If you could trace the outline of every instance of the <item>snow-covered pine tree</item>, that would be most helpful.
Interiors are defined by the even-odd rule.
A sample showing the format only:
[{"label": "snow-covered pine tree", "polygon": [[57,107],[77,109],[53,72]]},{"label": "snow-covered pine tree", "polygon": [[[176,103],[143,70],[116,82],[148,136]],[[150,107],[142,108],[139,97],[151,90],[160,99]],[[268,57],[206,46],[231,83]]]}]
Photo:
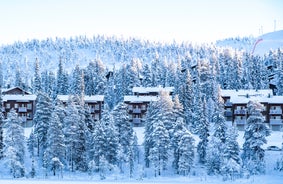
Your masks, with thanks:
[{"label": "snow-covered pine tree", "polygon": [[220,169],[222,175],[223,175],[224,180],[228,180],[226,179],[233,180],[240,176],[241,170],[242,161],[240,155],[240,148],[237,139],[238,135],[237,130],[235,127],[229,127],[226,134],[226,139],[222,155],[221,171]]},{"label": "snow-covered pine tree", "polygon": [[118,135],[119,143],[121,147],[121,152],[119,161],[120,169],[123,170],[122,165],[124,163],[130,163],[130,161],[133,161],[135,156],[134,155],[133,147],[134,139],[134,131],[132,125],[132,124],[129,120],[128,109],[127,111],[127,106],[125,103],[121,102],[113,109],[112,113],[112,117],[113,115],[114,122]]},{"label": "snow-covered pine tree", "polygon": [[244,138],[245,141],[243,145],[243,151],[242,158],[244,166],[244,168],[248,170],[251,174],[260,174],[265,172],[265,162],[264,158],[265,154],[265,150],[261,146],[267,143],[266,137],[270,135],[270,129],[264,124],[264,120],[263,116],[261,112],[263,109],[263,104],[262,106],[259,102],[253,101],[249,101],[247,105],[248,112],[250,116],[247,120],[247,124],[245,129]]},{"label": "snow-covered pine tree", "polygon": [[86,138],[86,128],[87,130],[84,120],[84,116],[81,105],[80,98],[77,96],[70,96],[67,106],[66,111],[66,115],[64,119],[64,126],[65,124],[64,130],[66,150],[66,159],[68,167],[72,172],[76,170],[82,171],[86,171],[87,170],[87,166],[86,162],[87,160],[86,143],[87,136]]},{"label": "snow-covered pine tree", "polygon": [[145,165],[148,169],[150,165],[149,154],[150,151],[153,147],[153,140],[152,136],[153,128],[154,124],[158,121],[158,117],[159,109],[160,108],[157,102],[151,102],[148,107],[146,117],[145,125],[144,140],[144,149]]},{"label": "snow-covered pine tree", "polygon": [[[174,125],[171,141],[170,147],[173,151],[173,160],[172,165],[173,169],[177,172],[175,173],[185,175],[190,171],[190,169],[192,166],[192,162],[191,162],[194,158],[194,153],[188,153],[194,149],[194,140],[191,136],[184,122],[183,118],[179,117]],[[179,165],[182,164],[182,166]]]},{"label": "snow-covered pine tree", "polygon": [[169,145],[170,141],[169,134],[165,126],[161,120],[159,120],[153,125],[152,138],[152,147],[149,151],[149,159],[153,166],[153,167],[155,173],[155,177],[160,176],[163,170],[166,170],[169,157]]},{"label": "snow-covered pine tree", "polygon": [[180,138],[180,141],[178,145],[179,158],[178,161],[178,173],[185,176],[189,174],[193,166],[194,156],[194,140],[191,134],[187,129],[182,135]]},{"label": "snow-covered pine tree", "polygon": [[33,92],[36,94],[41,91],[42,87],[41,89],[41,81],[40,70],[38,58],[36,58],[35,65],[34,79],[33,86]]},{"label": "snow-covered pine tree", "polygon": [[56,94],[62,95],[66,95],[68,90],[68,87],[65,85],[68,85],[68,80],[67,82],[66,78],[67,80],[66,73],[64,73],[63,64],[62,57],[60,57],[58,66],[57,77],[57,83],[56,81],[57,87],[57,92]]},{"label": "snow-covered pine tree", "polygon": [[84,93],[84,79],[82,70],[79,67],[79,65],[76,65],[75,70],[74,68],[73,73],[70,85],[70,94],[75,95],[77,95],[82,96]]},{"label": "snow-covered pine tree", "polygon": [[173,108],[174,120],[175,121],[179,118],[185,119],[183,118],[185,118],[184,113],[184,109],[182,103],[180,103],[179,98],[179,97],[180,96],[176,95],[175,94],[173,102],[174,104]]},{"label": "snow-covered pine tree", "polygon": [[9,169],[13,177],[16,178],[23,177],[25,173],[24,161],[25,153],[25,143],[24,130],[22,126],[19,124],[21,123],[15,110],[11,109],[6,120],[6,133],[4,139],[4,162]]},{"label": "snow-covered pine tree", "polygon": [[106,135],[107,135],[106,139],[106,143],[105,148],[106,146],[105,154],[105,158],[108,162],[108,163],[112,165],[116,165],[118,161],[119,152],[121,151],[120,148],[119,139],[117,131],[115,127],[113,117],[109,110],[108,106],[105,103],[101,121],[101,123],[104,124],[105,130],[104,128],[105,134]]},{"label": "snow-covered pine tree", "polygon": [[62,169],[64,163],[66,163],[65,158],[65,152],[66,148],[65,143],[63,130],[63,126],[60,121],[59,116],[58,118],[57,112],[53,111],[51,115],[50,123],[49,126],[47,134],[47,147],[44,153],[44,164],[43,164],[46,169],[52,171],[54,176],[58,173],[58,171]]},{"label": "snow-covered pine tree", "polygon": [[33,121],[34,127],[34,134],[36,138],[37,150],[37,155],[39,158],[39,160],[42,160],[43,154],[46,148],[47,144],[47,133],[49,126],[52,109],[52,106],[50,98],[46,95],[42,93],[38,93],[37,99],[36,110]]},{"label": "snow-covered pine tree", "polygon": [[148,64],[144,64],[141,72],[142,78],[142,86],[145,87],[152,87],[152,81],[151,77],[152,75],[151,70]]},{"label": "snow-covered pine tree", "polygon": [[206,150],[208,145],[209,129],[209,124],[207,118],[205,114],[206,110],[206,105],[205,100],[203,100],[199,99],[199,107],[197,107],[196,116],[198,119],[196,126],[197,133],[200,139],[200,141],[197,146],[197,150],[199,157],[199,162],[203,164],[207,163],[206,162]]}]

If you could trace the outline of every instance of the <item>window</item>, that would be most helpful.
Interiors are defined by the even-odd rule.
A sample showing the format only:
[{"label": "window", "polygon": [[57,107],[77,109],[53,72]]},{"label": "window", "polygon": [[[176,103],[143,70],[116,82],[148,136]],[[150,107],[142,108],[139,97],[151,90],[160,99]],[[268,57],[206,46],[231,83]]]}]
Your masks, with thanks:
[{"label": "window", "polygon": [[10,109],[10,104],[8,102],[6,105],[7,110],[8,109]]},{"label": "window", "polygon": [[30,104],[27,104],[27,109],[31,110],[32,108],[32,104],[28,103]]},{"label": "window", "polygon": [[100,110],[99,104],[96,104],[95,106],[95,110]]},{"label": "window", "polygon": [[99,120],[99,114],[96,113],[94,118],[97,120]]},{"label": "window", "polygon": [[18,108],[18,104],[16,102],[14,105],[15,110],[16,109]]}]

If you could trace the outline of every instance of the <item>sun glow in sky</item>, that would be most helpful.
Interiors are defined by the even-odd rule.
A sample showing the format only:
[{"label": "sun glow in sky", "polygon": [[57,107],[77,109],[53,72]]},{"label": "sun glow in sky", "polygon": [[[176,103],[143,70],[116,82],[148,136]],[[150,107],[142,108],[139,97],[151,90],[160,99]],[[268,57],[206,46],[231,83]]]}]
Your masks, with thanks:
[{"label": "sun glow in sky", "polygon": [[136,37],[144,39],[163,41],[178,41],[209,42],[228,37],[245,36],[257,36],[265,33],[283,29],[283,0],[166,0],[42,0],[0,0],[0,44],[12,43],[19,40],[23,41],[34,38],[41,39],[60,37],[68,38],[72,36],[85,35],[89,37],[96,35],[100,35],[124,37]]}]

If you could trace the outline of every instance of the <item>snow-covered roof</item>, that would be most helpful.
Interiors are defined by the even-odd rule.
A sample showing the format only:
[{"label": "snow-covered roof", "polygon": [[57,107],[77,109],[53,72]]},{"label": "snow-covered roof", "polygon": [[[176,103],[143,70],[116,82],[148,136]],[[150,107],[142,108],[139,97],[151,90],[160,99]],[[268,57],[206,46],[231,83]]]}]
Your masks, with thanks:
[{"label": "snow-covered roof", "polygon": [[28,95],[33,94],[29,92],[22,89],[22,88],[15,86],[17,87],[3,88],[2,89],[2,93],[5,93],[15,89],[19,89],[21,91],[26,94],[30,94]]},{"label": "snow-covered roof", "polygon": [[239,91],[233,90],[225,90],[221,89],[221,96],[226,97],[238,96],[239,97],[244,97],[248,95],[250,97],[254,96],[255,97],[267,97],[273,94],[272,90],[271,89],[257,90],[237,90]]},{"label": "snow-covered roof", "polygon": [[86,102],[91,102],[104,101],[104,95],[93,95],[91,96],[84,96],[85,103]]},{"label": "snow-covered roof", "polygon": [[246,104],[250,101],[257,101],[261,103],[276,104],[283,104],[283,96],[269,96],[271,97],[263,96],[253,96],[246,98],[248,97],[236,96],[232,96],[230,100],[233,104]]},{"label": "snow-covered roof", "polygon": [[163,87],[160,86],[156,87],[133,87],[132,92],[145,93],[156,92],[165,91],[172,92],[174,91],[174,87]]},{"label": "snow-covered roof", "polygon": [[[84,96],[85,103],[86,102],[91,102],[104,101],[104,95],[92,95],[90,96]],[[60,101],[67,102],[70,96],[71,95],[57,95],[57,97]]]},{"label": "snow-covered roof", "polygon": [[35,101],[37,97],[36,95],[3,95],[3,97],[2,97],[4,102],[9,101],[19,101],[23,102],[28,101]]},{"label": "snow-covered roof", "polygon": [[124,102],[148,102],[157,101],[159,97],[155,96],[124,96]]}]

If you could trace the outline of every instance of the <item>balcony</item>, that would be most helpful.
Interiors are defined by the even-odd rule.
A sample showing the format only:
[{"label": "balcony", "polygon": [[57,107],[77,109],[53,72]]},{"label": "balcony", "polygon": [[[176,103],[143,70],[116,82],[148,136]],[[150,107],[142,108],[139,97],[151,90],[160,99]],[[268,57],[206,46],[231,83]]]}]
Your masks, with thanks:
[{"label": "balcony", "polygon": [[134,110],[133,108],[133,113],[140,114],[141,113],[141,109],[139,109],[135,108]]},{"label": "balcony", "polygon": [[136,124],[140,124],[141,123],[141,119],[139,118],[133,118],[133,123]]},{"label": "balcony", "polygon": [[273,110],[270,110],[270,113],[268,114],[282,114],[282,109],[277,109]]},{"label": "balcony", "polygon": [[233,116],[232,115],[232,111],[225,111],[224,114],[224,116],[229,117]]},{"label": "balcony", "polygon": [[282,119],[270,119],[270,125],[282,125]]},{"label": "balcony", "polygon": [[245,125],[246,124],[246,120],[235,120],[235,123],[238,125]]},{"label": "balcony", "polygon": [[18,110],[18,112],[27,112],[27,108],[25,107],[19,107]]},{"label": "balcony", "polygon": [[241,109],[239,110],[235,110],[234,113],[236,115],[246,115],[247,111],[246,109]]}]

